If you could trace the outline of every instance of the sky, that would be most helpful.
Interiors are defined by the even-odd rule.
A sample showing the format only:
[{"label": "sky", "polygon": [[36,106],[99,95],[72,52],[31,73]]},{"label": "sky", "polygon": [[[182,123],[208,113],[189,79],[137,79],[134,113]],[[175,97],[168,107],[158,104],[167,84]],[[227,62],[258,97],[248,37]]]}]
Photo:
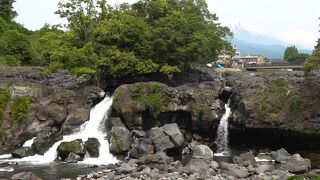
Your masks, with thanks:
[{"label": "sky", "polygon": [[[239,23],[244,24],[258,34],[265,35],[278,38],[287,43],[297,45],[304,48],[312,49],[316,43],[316,41],[320,35],[319,30],[320,18],[320,13],[319,9],[320,5],[320,0],[308,0],[304,1],[300,0],[207,0],[208,6],[210,11],[217,14],[220,19],[219,21],[224,25],[238,24]],[[28,28],[34,30],[41,28],[45,23],[56,24],[65,22],[53,13],[57,10],[57,4],[60,0],[16,0],[14,6],[19,15],[15,20]],[[136,0],[108,0],[107,2],[112,5],[119,4],[123,2],[133,3],[138,1]]]}]

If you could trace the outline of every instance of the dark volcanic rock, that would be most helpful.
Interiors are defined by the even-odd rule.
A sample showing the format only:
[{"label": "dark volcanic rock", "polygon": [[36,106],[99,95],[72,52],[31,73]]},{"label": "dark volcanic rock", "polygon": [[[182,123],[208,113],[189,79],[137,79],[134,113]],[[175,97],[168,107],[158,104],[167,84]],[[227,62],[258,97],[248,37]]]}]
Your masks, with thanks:
[{"label": "dark volcanic rock", "polygon": [[35,153],[30,147],[23,147],[21,148],[20,148],[12,152],[11,154],[13,158],[23,158],[28,156],[32,156],[36,154]]},{"label": "dark volcanic rock", "polygon": [[140,158],[141,156],[150,154],[154,152],[154,146],[152,144],[151,140],[147,138],[136,138],[138,139],[134,139],[132,144],[131,145],[130,157],[136,158]]},{"label": "dark volcanic rock", "polygon": [[99,139],[93,138],[88,138],[88,139],[85,143],[85,147],[87,152],[89,153],[90,157],[94,157],[95,158],[99,157],[99,150],[100,144],[98,140]]}]

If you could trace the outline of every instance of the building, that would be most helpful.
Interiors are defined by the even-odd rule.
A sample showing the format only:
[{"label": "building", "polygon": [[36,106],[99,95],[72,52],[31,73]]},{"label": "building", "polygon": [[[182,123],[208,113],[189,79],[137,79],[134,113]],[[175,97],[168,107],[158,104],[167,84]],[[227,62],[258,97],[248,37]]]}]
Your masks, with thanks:
[{"label": "building", "polygon": [[247,55],[248,56],[241,57],[242,63],[244,63],[246,65],[263,65],[268,63],[268,62],[267,58],[264,57],[260,55],[255,56]]}]

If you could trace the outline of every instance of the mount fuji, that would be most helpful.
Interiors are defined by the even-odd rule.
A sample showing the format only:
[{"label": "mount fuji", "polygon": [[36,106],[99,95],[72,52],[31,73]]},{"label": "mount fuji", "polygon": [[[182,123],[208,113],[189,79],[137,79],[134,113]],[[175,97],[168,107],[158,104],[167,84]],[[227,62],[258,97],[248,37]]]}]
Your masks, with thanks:
[{"label": "mount fuji", "polygon": [[[241,55],[262,55],[268,58],[273,59],[282,59],[285,50],[287,46],[291,45],[277,38],[260,33],[258,30],[251,26],[247,24],[243,23],[238,23],[236,24],[232,24],[228,26],[234,34],[234,37],[230,40],[232,44],[233,45],[240,51]],[[299,53],[304,53],[311,54],[313,50],[305,49],[299,49]]]}]

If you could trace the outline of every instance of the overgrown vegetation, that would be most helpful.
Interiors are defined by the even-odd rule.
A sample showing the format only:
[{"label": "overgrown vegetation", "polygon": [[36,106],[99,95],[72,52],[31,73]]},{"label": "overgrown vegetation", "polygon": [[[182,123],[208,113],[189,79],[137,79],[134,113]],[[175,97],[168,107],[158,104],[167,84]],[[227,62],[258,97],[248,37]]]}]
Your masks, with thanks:
[{"label": "overgrown vegetation", "polygon": [[27,96],[23,97],[18,97],[13,100],[12,109],[12,114],[11,116],[12,122],[14,125],[19,124],[26,121],[28,116],[28,112],[29,106],[31,102],[31,98]]},{"label": "overgrown vegetation", "polygon": [[259,101],[257,105],[258,115],[264,119],[269,117],[273,117],[277,115],[283,108],[285,104],[286,100],[288,96],[289,86],[285,79],[279,78],[272,81],[262,94],[261,100]]},{"label": "overgrown vegetation", "polygon": [[[153,118],[157,118],[160,114],[163,107],[164,107],[170,103],[170,99],[164,89],[157,84],[158,83],[153,83],[143,84],[137,83],[139,84],[135,84],[129,91],[129,94],[125,94],[125,92],[123,91],[118,91],[116,95],[115,96],[113,104],[114,109],[118,112],[121,112],[121,109],[126,109],[126,111],[141,110],[149,110],[150,114]],[[130,98],[129,102],[125,105],[127,107],[122,107],[120,106],[124,104],[124,99],[127,96],[131,97]]]},{"label": "overgrown vegetation", "polygon": [[320,68],[320,40],[319,38],[317,45],[316,45],[314,50],[312,54],[306,61],[304,65],[304,70],[306,75],[309,76],[311,75],[313,70],[316,70]]},{"label": "overgrown vegetation", "polygon": [[34,65],[47,67],[42,74],[46,76],[58,69],[66,69],[73,74],[80,76],[97,78],[106,76],[115,78],[129,75],[146,74],[157,72],[168,74],[180,72],[194,64],[214,61],[220,51],[232,51],[232,47],[226,39],[232,34],[228,28],[219,25],[217,16],[209,11],[205,0],[141,0],[131,5],[124,3],[116,7],[109,6],[105,0],[68,0],[63,3],[59,3],[57,13],[62,18],[66,18],[68,22],[66,25],[67,29],[63,31],[57,26],[45,26],[39,30],[33,32],[26,29],[21,25],[14,22],[13,18],[16,14],[12,9],[13,0],[5,0],[6,4],[0,4],[0,65]]},{"label": "overgrown vegetation", "polygon": [[0,91],[0,129],[2,126],[3,120],[5,111],[7,107],[7,105],[10,99],[10,93],[6,91]]}]

